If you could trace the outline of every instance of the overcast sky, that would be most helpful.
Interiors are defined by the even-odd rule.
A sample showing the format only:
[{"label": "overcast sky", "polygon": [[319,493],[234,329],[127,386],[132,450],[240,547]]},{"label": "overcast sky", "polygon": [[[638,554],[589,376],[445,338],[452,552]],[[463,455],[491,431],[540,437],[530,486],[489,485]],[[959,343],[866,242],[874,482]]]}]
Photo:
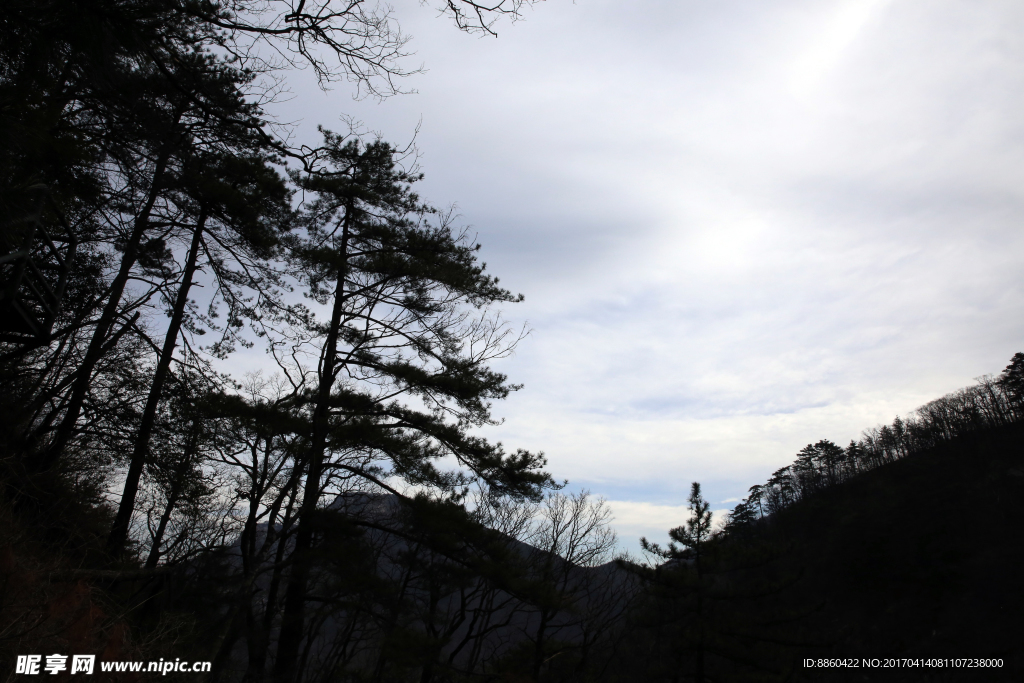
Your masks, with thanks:
[{"label": "overcast sky", "polygon": [[506,422],[488,434],[510,446],[545,451],[552,474],[609,499],[624,548],[634,549],[641,533],[662,541],[668,528],[682,523],[690,481],[701,481],[715,509],[727,509],[809,443],[826,437],[843,445],[862,431],[1004,367],[1014,352],[1024,350],[1024,240],[1020,227],[1024,214],[1024,3],[994,0],[550,0],[525,11],[523,22],[498,24],[498,39],[463,35],[433,12],[409,0],[395,9],[416,53],[407,66],[428,69],[402,84],[419,92],[378,101],[354,101],[345,85],[325,94],[305,75],[290,77],[294,98],[273,111],[312,140],[318,123],[341,130],[340,115],[354,116],[392,142],[407,143],[418,123],[424,197],[436,205],[457,204],[463,221],[477,231],[488,269],[527,300],[505,311],[510,319],[528,323],[533,332],[500,368],[526,387],[495,410]]}]

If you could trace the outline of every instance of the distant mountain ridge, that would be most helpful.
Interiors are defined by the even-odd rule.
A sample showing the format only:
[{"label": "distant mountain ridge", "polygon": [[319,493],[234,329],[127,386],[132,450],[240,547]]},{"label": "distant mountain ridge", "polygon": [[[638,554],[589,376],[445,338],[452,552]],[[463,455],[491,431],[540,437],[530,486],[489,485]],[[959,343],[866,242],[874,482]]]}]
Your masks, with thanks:
[{"label": "distant mountain ridge", "polygon": [[[389,647],[381,643],[392,639],[411,651],[430,645],[437,648],[437,660],[448,672],[507,668],[509,659],[527,659],[543,617],[544,639],[572,650],[591,647],[621,622],[605,618],[609,612],[622,616],[628,600],[627,584],[635,584],[636,578],[614,561],[595,567],[580,567],[501,532],[490,530],[490,541],[505,550],[506,587],[501,587],[501,577],[489,585],[483,580],[462,581],[457,563],[413,540],[415,532],[408,503],[394,494],[353,491],[338,495],[324,511],[324,547],[333,544],[331,524],[348,527],[343,532],[350,555],[342,561],[320,561],[309,604],[320,605],[350,601],[351,609],[322,610],[321,618],[314,617],[304,647],[303,676],[322,677],[332,670],[363,671],[368,677],[380,676],[377,653]],[[239,639],[224,673],[234,678],[244,675],[248,655],[244,639]],[[361,604],[357,586],[376,581],[379,605]],[[380,596],[388,585],[401,588],[391,614]],[[546,615],[533,604],[539,600],[563,605]],[[362,639],[364,652],[337,647],[338,643]],[[561,578],[556,595],[544,584],[557,575]],[[256,592],[266,592],[268,581],[264,570]],[[361,564],[358,571],[346,574],[345,561]],[[277,637],[277,628],[271,630],[271,653]],[[393,672],[380,680],[398,680]]]}]

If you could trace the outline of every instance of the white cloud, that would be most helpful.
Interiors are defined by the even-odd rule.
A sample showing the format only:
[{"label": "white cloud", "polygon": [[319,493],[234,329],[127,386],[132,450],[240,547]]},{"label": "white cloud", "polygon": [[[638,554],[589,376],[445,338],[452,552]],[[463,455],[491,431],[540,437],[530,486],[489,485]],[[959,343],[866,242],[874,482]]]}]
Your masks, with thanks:
[{"label": "white cloud", "polygon": [[808,95],[811,90],[836,64],[845,52],[863,32],[871,20],[877,16],[891,0],[851,0],[836,9],[828,7],[831,13],[824,25],[815,27],[815,35],[809,48],[804,51],[792,67],[791,88],[794,94],[802,97]]},{"label": "white cloud", "polygon": [[647,516],[662,526],[693,480],[701,481],[720,500],[739,497],[808,443],[825,437],[840,442],[989,372],[998,372],[1024,340],[1024,135],[1024,5],[1006,0],[807,0],[679,2],[588,0],[575,3],[538,3],[525,22],[502,29],[498,41],[463,37],[426,10],[407,25],[429,73],[412,83],[421,94],[362,104],[304,87],[286,117],[330,124],[342,112],[358,116],[393,140],[405,141],[422,117],[423,194],[436,203],[458,202],[465,220],[477,227],[489,269],[528,300],[507,315],[529,321],[535,332],[500,369],[527,388],[495,409],[507,422],[489,433],[509,445],[547,451],[553,473],[612,498],[633,501],[619,523],[639,530]]},{"label": "white cloud", "polygon": [[[684,525],[691,514],[686,505],[660,505],[644,502],[621,500],[606,501],[613,514],[613,526],[617,531],[619,548],[634,555],[640,555],[639,539],[644,536],[650,541],[665,546],[670,540],[668,534],[670,529]],[[722,526],[731,508],[723,508],[712,510],[712,523],[717,529]]]}]

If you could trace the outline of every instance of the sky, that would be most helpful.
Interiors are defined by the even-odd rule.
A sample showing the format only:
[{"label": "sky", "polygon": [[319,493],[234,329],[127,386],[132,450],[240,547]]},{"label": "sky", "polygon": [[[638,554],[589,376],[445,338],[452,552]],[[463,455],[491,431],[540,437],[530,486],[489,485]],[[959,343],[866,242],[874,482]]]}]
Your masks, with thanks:
[{"label": "sky", "polygon": [[826,438],[844,445],[867,429],[1004,368],[1013,353],[1024,350],[1024,145],[1024,3],[998,0],[549,0],[525,9],[520,22],[499,22],[497,39],[465,35],[427,6],[401,2],[394,12],[411,39],[408,67],[426,69],[400,84],[416,93],[357,101],[344,83],[325,93],[308,72],[289,75],[290,99],[272,106],[271,114],[296,125],[296,140],[316,141],[316,124],[344,131],[343,117],[352,117],[396,144],[415,140],[423,173],[419,194],[437,206],[456,205],[463,223],[477,233],[488,270],[525,299],[502,313],[532,330],[513,356],[495,365],[524,388],[494,410],[505,422],[484,432],[508,447],[544,451],[552,475],[609,500],[622,548],[635,553],[640,535],[659,541],[685,520],[689,482],[700,481],[714,510],[725,511],[809,443]]}]

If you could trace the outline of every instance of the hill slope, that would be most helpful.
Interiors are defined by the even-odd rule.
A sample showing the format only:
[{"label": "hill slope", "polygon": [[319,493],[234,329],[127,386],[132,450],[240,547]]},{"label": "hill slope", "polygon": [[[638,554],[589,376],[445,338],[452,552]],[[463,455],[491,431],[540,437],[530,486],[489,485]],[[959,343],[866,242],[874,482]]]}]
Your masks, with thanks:
[{"label": "hill slope", "polygon": [[946,669],[895,672],[861,671],[842,673],[796,669],[797,678],[809,680],[848,679],[865,680],[1024,680],[1024,592],[1021,582],[1024,555],[1024,426],[1017,425],[978,433],[875,469],[780,512],[771,519],[771,530],[789,549],[783,563],[803,572],[801,580],[788,591],[790,599],[814,611],[807,617],[808,632],[824,646],[808,648],[807,657],[1003,658],[1003,669],[972,672]]}]

